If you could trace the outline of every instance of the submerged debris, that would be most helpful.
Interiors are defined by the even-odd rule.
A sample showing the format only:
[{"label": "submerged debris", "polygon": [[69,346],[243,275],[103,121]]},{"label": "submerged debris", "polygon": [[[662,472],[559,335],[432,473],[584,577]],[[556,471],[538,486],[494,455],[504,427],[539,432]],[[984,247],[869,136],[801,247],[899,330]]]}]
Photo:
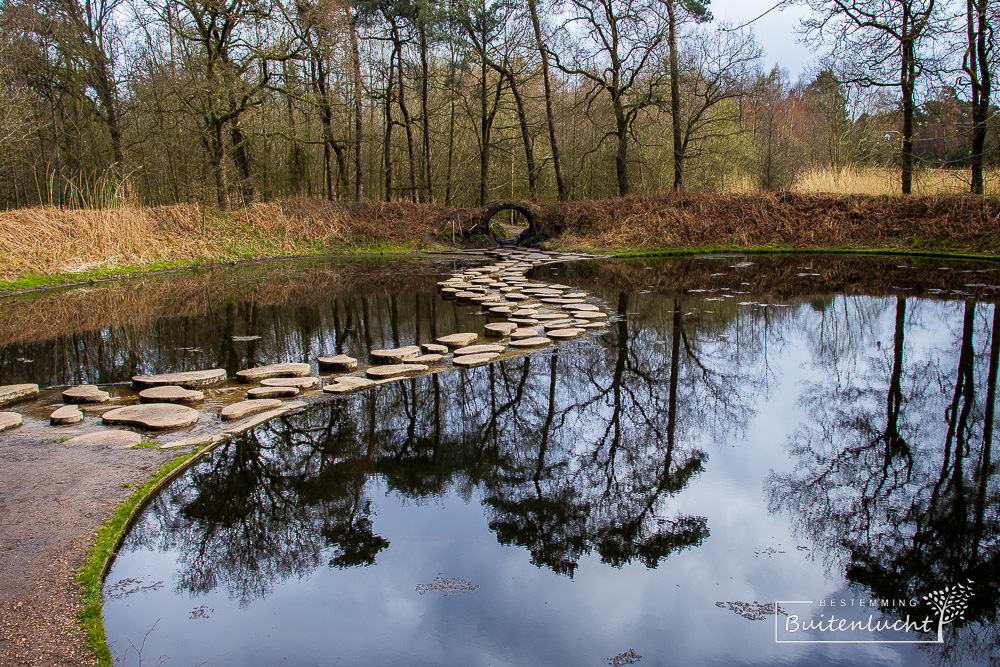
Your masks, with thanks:
[{"label": "submerged debris", "polygon": [[440,591],[443,596],[451,596],[461,592],[473,592],[479,588],[479,586],[460,578],[446,578],[440,574],[434,578],[433,583],[427,584],[418,584],[416,590],[419,594],[423,595],[427,593]]},{"label": "submerged debris", "polygon": [[773,602],[767,603],[736,601],[716,601],[715,606],[722,608],[726,608],[747,619],[756,621],[763,620],[774,614],[776,609],[778,614],[788,616],[787,611],[780,606]]},{"label": "submerged debris", "polygon": [[641,660],[642,655],[636,652],[633,648],[629,648],[627,651],[620,653],[613,657],[607,658],[608,662],[612,667],[621,667],[624,665],[628,665],[637,663]]}]

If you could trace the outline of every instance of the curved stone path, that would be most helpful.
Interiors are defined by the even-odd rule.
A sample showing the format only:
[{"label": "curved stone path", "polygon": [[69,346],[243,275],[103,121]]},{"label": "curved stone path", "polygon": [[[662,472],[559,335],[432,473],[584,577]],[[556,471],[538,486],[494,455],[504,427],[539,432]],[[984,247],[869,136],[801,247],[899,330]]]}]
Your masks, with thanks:
[{"label": "curved stone path", "polygon": [[[412,341],[398,348],[367,350],[368,365],[346,354],[316,357],[314,366],[305,360],[295,363],[278,363],[239,370],[230,381],[224,368],[134,376],[131,383],[136,393],[116,388],[113,393],[89,384],[62,390],[62,402],[72,404],[50,408],[48,423],[73,437],[62,442],[64,446],[95,445],[121,449],[136,445],[144,439],[133,431],[107,429],[79,434],[100,424],[127,426],[141,431],[180,432],[180,436],[147,436],[164,448],[214,445],[249,428],[314,402],[324,394],[347,394],[420,375],[493,363],[508,357],[530,354],[604,328],[609,314],[604,304],[572,287],[527,278],[528,271],[541,265],[592,258],[586,255],[516,249],[501,249],[475,255],[494,257],[494,264],[459,269],[437,283],[442,297],[453,300],[485,318],[479,331],[461,331],[437,337],[434,341]],[[0,386],[0,405],[39,400],[37,384]],[[22,415],[17,412],[0,412],[0,430],[22,425]],[[311,400],[287,400],[312,389]],[[315,377],[313,368],[333,374]],[[180,403],[197,403],[197,410]]]}]

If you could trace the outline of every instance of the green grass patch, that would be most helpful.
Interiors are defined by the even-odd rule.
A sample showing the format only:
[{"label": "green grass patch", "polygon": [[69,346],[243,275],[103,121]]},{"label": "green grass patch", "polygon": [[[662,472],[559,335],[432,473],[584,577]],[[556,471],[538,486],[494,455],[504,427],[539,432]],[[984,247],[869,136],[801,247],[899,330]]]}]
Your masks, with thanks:
[{"label": "green grass patch", "polygon": [[758,255],[854,255],[883,256],[902,256],[985,261],[1000,261],[1000,255],[934,250],[872,249],[860,248],[825,248],[769,247],[702,247],[704,248],[672,249],[649,251],[623,250],[610,249],[606,251],[616,258],[689,257],[699,255],[722,254]]},{"label": "green grass patch", "polygon": [[82,588],[83,606],[80,614],[81,624],[87,636],[87,641],[100,667],[112,667],[113,657],[108,647],[103,621],[103,607],[102,588],[105,575],[126,531],[147,499],[193,458],[201,455],[204,449],[197,452],[180,455],[161,467],[149,481],[131,495],[129,499],[116,508],[111,518],[104,522],[96,532],[96,537],[89,551],[85,564],[77,573],[77,581]]}]

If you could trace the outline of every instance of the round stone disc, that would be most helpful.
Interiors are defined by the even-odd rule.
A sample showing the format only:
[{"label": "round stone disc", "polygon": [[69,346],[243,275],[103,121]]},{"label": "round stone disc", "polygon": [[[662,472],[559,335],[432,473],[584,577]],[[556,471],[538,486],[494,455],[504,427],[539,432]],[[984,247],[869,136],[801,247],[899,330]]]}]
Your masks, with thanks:
[{"label": "round stone disc", "polygon": [[194,424],[198,419],[198,411],[188,407],[174,404],[162,403],[152,403],[115,408],[102,414],[102,422],[111,425],[125,425],[152,430],[156,430],[185,427]]},{"label": "round stone disc", "polygon": [[233,420],[274,409],[282,406],[282,401],[271,398],[246,400],[229,405],[221,410],[220,415],[223,420]]},{"label": "round stone disc", "polygon": [[55,425],[63,425],[76,424],[82,422],[84,418],[83,414],[80,409],[73,405],[67,405],[57,409],[50,414],[50,424]]},{"label": "round stone disc", "polygon": [[390,378],[429,370],[428,366],[421,364],[397,364],[391,365],[374,366],[366,370],[366,375],[371,378],[378,379]]},{"label": "round stone disc", "polygon": [[550,344],[552,341],[546,337],[537,336],[537,337],[528,338],[513,340],[511,340],[510,345],[514,347],[523,347],[527,348],[534,347],[538,347]]},{"label": "round stone disc", "polygon": [[264,379],[272,377],[303,377],[311,374],[311,369],[309,364],[303,363],[277,363],[238,371],[236,374],[239,381],[244,383],[259,382]]},{"label": "round stone disc", "polygon": [[19,413],[11,412],[0,412],[0,431],[20,426],[22,423],[22,417]]},{"label": "round stone disc", "polygon": [[81,385],[65,390],[62,394],[63,400],[67,403],[73,404],[96,403],[102,403],[110,400],[110,394],[94,385]]},{"label": "round stone disc", "polygon": [[140,401],[144,403],[154,403],[158,402],[173,403],[187,403],[196,402],[204,400],[204,394],[202,391],[186,389],[182,387],[174,385],[166,385],[145,389],[139,392]]},{"label": "round stone disc", "polygon": [[304,377],[278,378],[267,378],[261,381],[261,385],[265,387],[287,387],[302,389],[310,389],[318,387],[319,383],[319,378],[312,376]]},{"label": "round stone disc", "polygon": [[457,357],[472,354],[476,354],[491,353],[498,354],[504,351],[505,346],[500,344],[478,344],[455,349],[453,354]]},{"label": "round stone disc", "polygon": [[437,338],[436,342],[440,344],[446,345],[450,348],[467,346],[473,343],[478,338],[478,334],[469,332],[465,332],[463,333],[457,333],[444,336]]},{"label": "round stone disc", "polygon": [[0,405],[4,405],[29,398],[38,394],[40,387],[36,384],[16,384],[14,385],[8,385],[0,386]]},{"label": "round stone disc", "polygon": [[478,354],[473,354],[457,356],[453,359],[453,363],[458,366],[474,366],[486,364],[500,357],[500,355],[496,353],[480,353]]},{"label": "round stone disc", "polygon": [[546,335],[551,338],[556,339],[568,339],[577,337],[585,333],[585,330],[580,328],[565,328],[552,331],[547,331]]},{"label": "round stone disc", "polygon": [[248,390],[247,395],[252,399],[262,399],[288,397],[293,397],[298,395],[301,391],[296,387],[266,386],[259,386]]},{"label": "round stone disc", "polygon": [[399,364],[406,360],[421,355],[421,349],[414,345],[391,349],[371,350],[370,355],[372,363],[379,364]]},{"label": "round stone disc", "polygon": [[337,394],[350,392],[365,388],[370,387],[376,384],[373,380],[366,378],[354,376],[343,376],[336,379],[334,383],[326,385],[322,388],[324,392]]},{"label": "round stone disc", "polygon": [[420,346],[425,353],[436,354],[447,354],[449,349],[447,345],[443,345],[432,343],[422,343]]},{"label": "round stone disc", "polygon": [[223,383],[227,377],[226,369],[211,369],[203,370],[153,375],[136,376],[132,378],[133,386],[140,389],[154,386],[173,385],[191,389]]},{"label": "round stone disc", "polygon": [[65,446],[90,445],[100,445],[112,449],[127,449],[139,444],[142,442],[142,438],[139,434],[132,431],[114,430],[103,430],[97,432],[89,433],[71,438],[62,443]]},{"label": "round stone disc", "polygon": [[499,337],[507,336],[517,329],[517,324],[510,322],[503,322],[499,323],[491,323],[484,325],[486,336]]},{"label": "round stone disc", "polygon": [[574,315],[577,319],[590,320],[598,320],[607,318],[607,314],[600,312],[578,311]]},{"label": "round stone disc", "polygon": [[347,355],[341,354],[333,356],[323,356],[316,358],[320,369],[346,371],[352,371],[357,369],[358,360]]}]

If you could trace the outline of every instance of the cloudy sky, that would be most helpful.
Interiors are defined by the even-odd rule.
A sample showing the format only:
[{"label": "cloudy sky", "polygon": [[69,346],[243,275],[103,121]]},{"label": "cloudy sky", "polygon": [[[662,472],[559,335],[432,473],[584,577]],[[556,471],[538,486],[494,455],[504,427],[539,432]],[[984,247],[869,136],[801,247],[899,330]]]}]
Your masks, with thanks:
[{"label": "cloudy sky", "polygon": [[[764,49],[764,64],[767,70],[776,63],[788,72],[793,82],[798,80],[804,69],[816,61],[818,54],[813,53],[804,45],[798,42],[800,38],[796,31],[800,20],[808,15],[808,9],[800,5],[795,5],[784,9],[776,9],[753,23],[754,33]],[[717,23],[727,22],[737,26],[752,20],[774,6],[777,0],[712,0],[710,6]]]}]

